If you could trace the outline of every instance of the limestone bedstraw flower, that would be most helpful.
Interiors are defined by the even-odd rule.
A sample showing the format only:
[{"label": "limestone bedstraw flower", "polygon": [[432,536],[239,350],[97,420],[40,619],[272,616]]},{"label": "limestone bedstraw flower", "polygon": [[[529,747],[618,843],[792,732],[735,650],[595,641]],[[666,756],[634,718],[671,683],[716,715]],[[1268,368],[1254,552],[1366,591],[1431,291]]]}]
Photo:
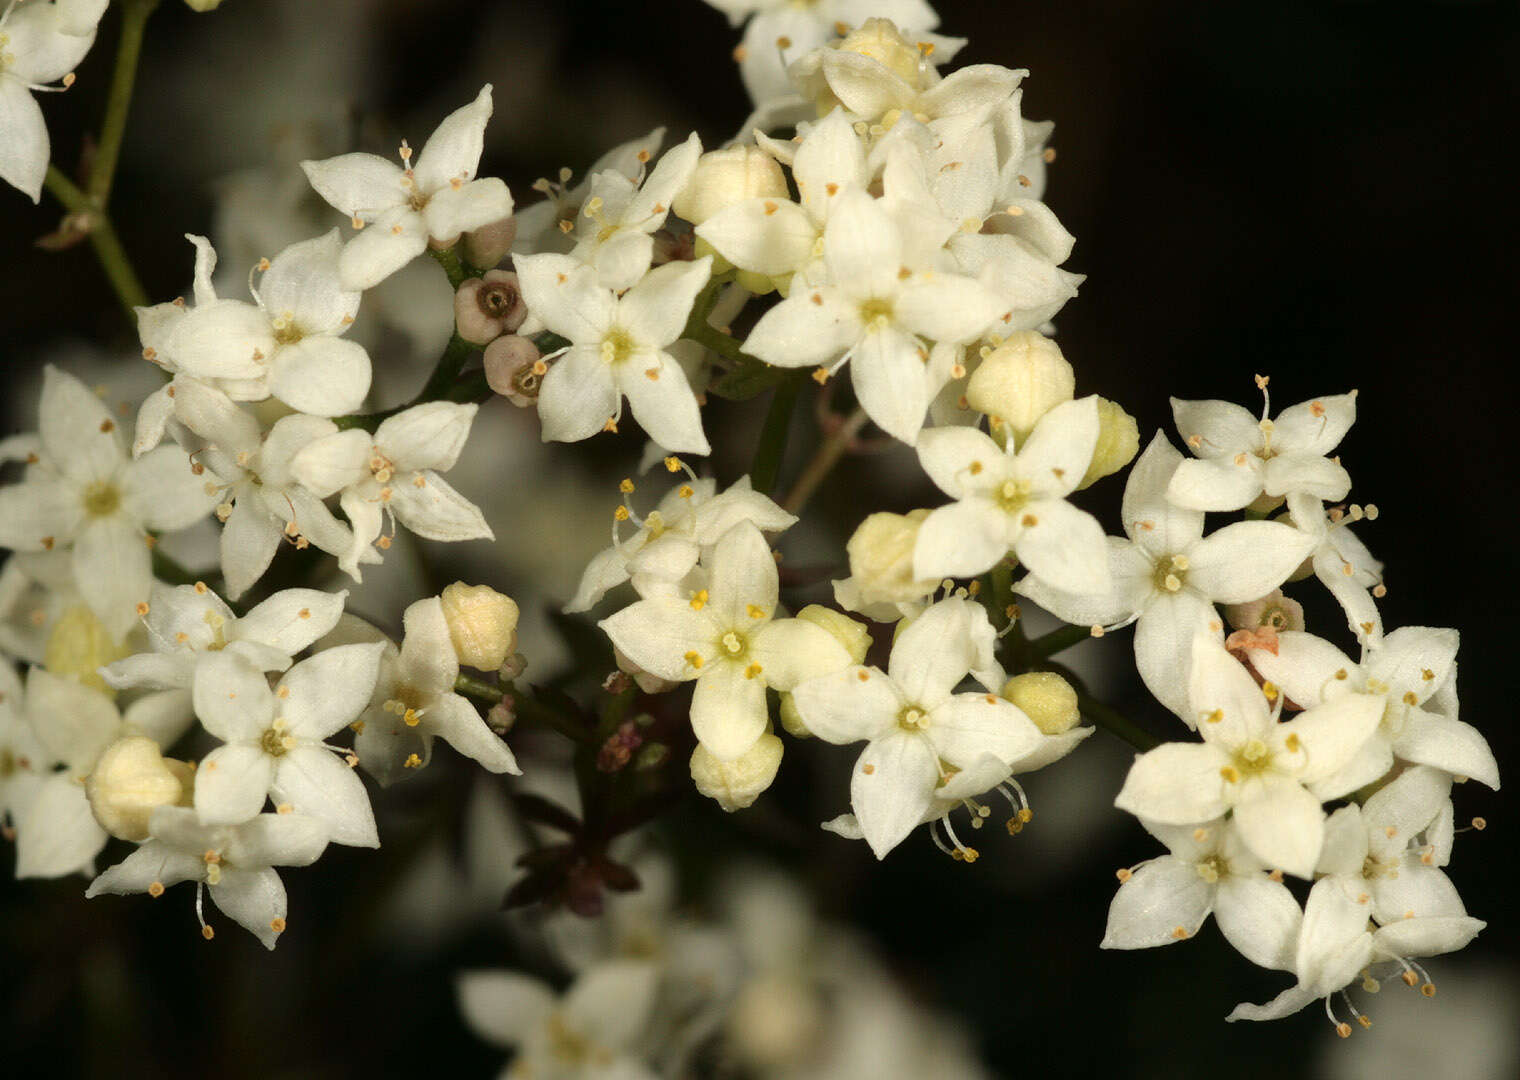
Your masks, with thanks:
[{"label": "limestone bedstraw flower", "polygon": [[1097,398],[1090,397],[1057,405],[1040,419],[1019,450],[1010,439],[1004,448],[976,427],[937,427],[921,433],[917,447],[920,463],[938,487],[957,501],[932,511],[920,527],[914,547],[913,575],[916,579],[973,577],[991,569],[1011,551],[1033,576],[1052,588],[1071,593],[1102,593],[1110,589],[1107,545],[1102,527],[1093,516],[1070,505],[1065,499],[1077,488],[1091,461],[1099,430]]},{"label": "limestone bedstraw flower", "polygon": [[710,452],[695,394],[680,366],[667,349],[680,337],[697,295],[709,279],[711,259],[668,263],[651,271],[620,296],[597,280],[596,272],[572,257],[547,253],[515,259],[522,292],[531,313],[571,343],[546,374],[539,389],[538,406],[544,441],[580,441],[604,430],[616,430],[625,396],[636,420],[656,443],[668,450],[706,455]]},{"label": "limestone bedstraw flower", "polygon": [[1143,819],[1167,825],[1190,825],[1220,817],[1227,809],[1244,845],[1264,864],[1309,879],[1319,858],[1324,836],[1323,800],[1344,796],[1357,786],[1341,779],[1343,766],[1355,758],[1378,724],[1383,702],[1366,694],[1347,694],[1282,723],[1276,719],[1283,700],[1276,690],[1275,707],[1246,670],[1211,635],[1201,634],[1193,641],[1189,696],[1190,708],[1203,743],[1168,743],[1137,756],[1114,805]]},{"label": "limestone bedstraw flower", "polygon": [[194,780],[194,767],[186,762],[164,758],[157,743],[147,736],[131,735],[117,740],[101,753],[85,781],[87,799],[95,819],[111,836],[136,842],[148,839],[150,814],[161,805],[189,806]]},{"label": "limestone bedstraw flower", "polygon": [[0,16],[0,178],[38,202],[50,157],[50,141],[42,112],[32,92],[58,89],[50,85],[61,79],[67,88],[72,71],[93,46],[100,10],[80,19],[68,18],[53,4],[35,2],[18,6],[15,0],[9,0]]},{"label": "limestone bedstraw flower", "polygon": [[342,615],[347,592],[329,593],[311,589],[290,589],[275,593],[240,617],[216,593],[203,584],[172,586],[155,582],[143,623],[151,651],[127,657],[100,669],[105,680],[113,689],[146,688],[190,690],[197,666],[214,655],[236,655],[260,671],[286,671],[295,655],[332,630]]},{"label": "limestone bedstraw flower", "polygon": [[1137,668],[1148,689],[1164,705],[1192,726],[1194,722],[1187,703],[1187,667],[1194,637],[1200,629],[1217,634],[1223,629],[1213,605],[1243,603],[1262,597],[1278,586],[1301,564],[1315,540],[1287,524],[1255,521],[1233,523],[1203,538],[1204,514],[1168,503],[1165,492],[1181,457],[1160,432],[1130,470],[1122,503],[1122,522],[1127,539],[1108,538],[1110,587],[1106,593],[1082,594],[1062,592],[1034,575],[1024,578],[1015,589],[1069,623],[1109,628],[1135,621],[1135,655]]},{"label": "limestone bedstraw flower", "polygon": [[377,681],[382,644],[339,645],[292,666],[272,691],[264,674],[235,654],[220,653],[207,659],[196,669],[193,694],[196,714],[208,732],[225,743],[207,755],[196,772],[195,809],[203,825],[228,825],[248,821],[261,811],[267,798],[324,822],[336,844],[379,847],[373,814],[362,783],[349,766],[338,759],[325,741],[358,717],[367,704]]},{"label": "limestone bedstraw flower", "polygon": [[949,374],[931,362],[927,342],[953,344],[978,339],[1006,310],[1001,300],[973,278],[907,265],[907,250],[915,245],[916,221],[899,222],[863,190],[850,188],[836,196],[823,237],[824,260],[831,284],[793,288],[787,298],[763,316],[746,339],[745,351],[768,363],[783,367],[839,366],[849,360],[855,395],[871,419],[887,433],[914,444],[930,403]]},{"label": "limestone bedstraw flower", "polygon": [[[1418,917],[1405,919],[1377,929],[1369,929],[1370,897],[1366,893],[1347,889],[1342,881],[1328,876],[1317,882],[1310,891],[1296,945],[1293,971],[1299,981],[1265,1005],[1240,1004],[1225,1018],[1229,1021],[1278,1019],[1291,1015],[1317,999],[1324,999],[1327,1015],[1343,1038],[1351,1034],[1350,1024],[1337,1019],[1329,996],[1353,983],[1370,964],[1391,961],[1399,964],[1409,985],[1416,985],[1418,968],[1408,962],[1411,958],[1442,954],[1462,948],[1487,925],[1483,921],[1465,916]],[[1421,990],[1429,997],[1436,989],[1427,980]]]},{"label": "limestone bedstraw flower", "polygon": [[133,461],[128,455],[117,422],[106,405],[78,379],[47,366],[39,407],[39,447],[22,483],[0,488],[0,546],[27,552],[72,548],[73,577],[82,598],[115,639],[123,638],[137,618],[136,606],[147,599],[152,579],[148,532],[183,530],[206,516],[214,504],[181,448],[163,446]]},{"label": "limestone bedstraw flower", "polygon": [[166,805],[153,811],[149,821],[150,838],[128,857],[99,875],[86,890],[87,899],[104,894],[124,895],[145,892],[156,899],[167,888],[184,881],[196,881],[196,914],[206,940],[214,937],[212,928],[204,922],[201,898],[203,886],[218,909],[273,949],[287,924],[287,895],[274,866],[306,866],[315,862],[329,843],[326,828],[317,819],[301,814],[262,814],[237,825],[208,826],[199,822],[194,810]]},{"label": "limestone bedstraw flower", "polygon": [[846,546],[851,576],[833,581],[834,598],[844,609],[858,612],[876,621],[894,622],[901,617],[920,614],[931,596],[938,588],[943,578],[918,579],[913,575],[913,555],[918,533],[931,511],[919,508],[904,515],[880,512],[867,516],[856,529]]},{"label": "limestone bedstraw flower", "polygon": [[33,735],[45,753],[34,765],[45,778],[18,818],[16,877],[54,877],[93,870],[93,860],[106,843],[107,834],[91,812],[84,781],[107,748],[125,736],[144,735],[166,749],[184,733],[192,720],[187,693],[170,691],[142,696],[122,713],[107,694],[35,667],[27,674],[24,710]]},{"label": "limestone bedstraw flower", "polygon": [[1162,825],[1141,820],[1148,831],[1169,848],[1169,853],[1120,872],[1122,883],[1111,904],[1102,948],[1131,949],[1159,946],[1194,937],[1210,913],[1228,942],[1250,962],[1268,968],[1291,970],[1303,912],[1287,887],[1243,844],[1231,820],[1219,819],[1196,825]]},{"label": "limestone bedstraw flower", "polygon": [[359,429],[344,430],[318,438],[297,452],[291,463],[291,474],[319,499],[341,492],[340,505],[354,530],[351,549],[339,557],[339,567],[359,581],[359,564],[372,559],[371,546],[389,547],[389,537],[381,537],[385,513],[423,538],[448,542],[495,538],[478,507],[464,498],[438,474],[452,468],[464,448],[478,405],[436,401],[414,406],[384,420],[373,434]]},{"label": "limestone bedstraw flower", "polygon": [[531,186],[546,197],[542,200],[523,208],[514,216],[518,226],[511,250],[521,255],[547,251],[567,253],[572,245],[569,236],[573,231],[582,206],[589,194],[592,178],[612,169],[635,183],[642,176],[646,165],[660,150],[666,128],[658,127],[644,135],[615,146],[596,160],[575,185],[569,184],[574,172],[568,168],[561,169],[555,182],[542,177]]},{"label": "limestone bedstraw flower", "polygon": [[678,484],[665,494],[655,509],[640,519],[629,509],[628,516],[638,529],[625,539],[617,534],[622,515],[614,516],[614,544],[593,557],[584,572],[574,598],[563,608],[567,612],[582,612],[596,605],[609,590],[629,581],[642,598],[674,589],[729,529],[742,520],[752,522],[764,533],[780,533],[798,520],[764,494],[754,491],[746,474],[721,493],[712,478],[696,478]]},{"label": "limestone bedstraw flower", "polygon": [[584,970],[561,997],[540,980],[514,972],[468,972],[461,975],[456,984],[460,1007],[468,1026],[484,1040],[500,1048],[517,1050],[511,1072],[557,1080],[655,1080],[656,1074],[643,1063],[636,1050],[653,1017],[656,996],[660,983],[658,966],[643,960],[612,960]]},{"label": "limestone bedstraw flower", "polygon": [[387,642],[381,657],[378,678],[353,746],[365,770],[382,783],[387,785],[425,767],[430,761],[434,738],[441,737],[460,753],[477,761],[490,772],[521,774],[511,750],[490,729],[473,704],[453,690],[460,668],[440,598],[432,596],[409,605],[403,616],[405,634],[399,650]]},{"label": "limestone bedstraw flower", "polygon": [[809,732],[836,745],[867,740],[851,775],[851,804],[861,833],[880,860],[919,824],[932,816],[936,798],[965,772],[979,776],[993,766],[987,783],[956,793],[960,798],[982,793],[1006,778],[1013,764],[1037,749],[1043,736],[1019,708],[992,693],[953,693],[978,661],[973,643],[973,620],[986,621],[981,608],[954,597],[932,606],[906,628],[893,646],[887,671],[857,665],[797,685],[792,701]]},{"label": "limestone bedstraw flower", "polygon": [[1256,648],[1249,653],[1253,666],[1296,704],[1307,707],[1338,700],[1346,694],[1369,695],[1380,703],[1380,720],[1357,759],[1347,763],[1344,781],[1349,789],[1372,782],[1387,773],[1397,759],[1471,777],[1496,790],[1500,787],[1499,767],[1486,740],[1477,729],[1457,718],[1456,674],[1459,637],[1457,630],[1426,627],[1403,627],[1387,635],[1378,647],[1365,649],[1362,664],[1355,663],[1331,643],[1308,633],[1292,631],[1279,633],[1277,655]]},{"label": "limestone bedstraw flower", "polygon": [[571,253],[575,259],[594,268],[599,284],[618,293],[637,284],[650,268],[654,251],[653,234],[664,225],[674,200],[688,184],[701,154],[700,138],[693,132],[686,141],[668,150],[641,184],[614,168],[592,175],[589,195],[576,218],[575,245]]},{"label": "limestone bedstraw flower", "polygon": [[373,154],[355,152],[319,161],[302,161],[302,167],[316,192],[336,209],[348,215],[360,232],[345,244],[338,265],[342,288],[360,291],[374,287],[432,245],[450,248],[461,234],[498,221],[513,212],[513,198],[500,178],[474,178],[483,148],[483,131],[492,111],[491,84],[485,84],[474,101],[447,116],[429,138],[413,165],[411,149],[404,140],[400,149],[401,166]]},{"label": "limestone bedstraw flower", "polygon": [[[1287,408],[1274,421],[1267,416],[1271,401],[1266,400],[1259,420],[1238,405],[1222,401],[1188,401],[1172,398],[1172,407],[1179,433],[1197,458],[1183,461],[1170,481],[1167,496],[1181,507],[1207,511],[1239,510],[1264,495],[1276,499],[1298,492],[1331,502],[1345,497],[1351,486],[1350,476],[1338,462],[1328,458],[1354,422],[1356,391],[1345,394],[1315,399]],[[1257,378],[1266,399],[1266,379]]]},{"label": "limestone bedstraw flower", "polygon": [[1346,616],[1349,630],[1364,647],[1375,647],[1381,643],[1384,631],[1381,615],[1373,598],[1383,595],[1383,565],[1348,527],[1353,522],[1377,517],[1376,508],[1353,505],[1345,510],[1335,508],[1327,511],[1320,500],[1311,495],[1297,493],[1287,496],[1287,506],[1294,525],[1314,537],[1317,543],[1310,556],[1313,573],[1338,602]]},{"label": "limestone bedstraw flower", "polygon": [[708,584],[688,596],[658,595],[635,603],[600,622],[615,647],[646,672],[674,682],[697,681],[689,715],[698,740],[720,761],[732,761],[751,749],[765,732],[768,719],[765,689],[789,691],[802,680],[847,667],[849,654],[830,633],[813,623],[793,618],[776,618],[779,586],[775,560],[759,528],[750,521],[739,521],[719,539],[708,562]]}]

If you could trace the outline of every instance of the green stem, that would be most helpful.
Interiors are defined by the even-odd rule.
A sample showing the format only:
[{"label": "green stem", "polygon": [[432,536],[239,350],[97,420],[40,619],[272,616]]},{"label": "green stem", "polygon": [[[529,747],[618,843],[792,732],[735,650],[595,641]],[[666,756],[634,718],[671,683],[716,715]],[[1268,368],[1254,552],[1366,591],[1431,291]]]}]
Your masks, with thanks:
[{"label": "green stem", "polygon": [[500,702],[506,694],[503,689],[482,679],[461,673],[456,677],[454,689],[456,693],[473,698],[488,705],[494,705]]},{"label": "green stem", "polygon": [[1123,740],[1142,752],[1150,750],[1160,744],[1161,740],[1144,730],[1114,709],[1084,694],[1078,694],[1079,711],[1096,726]]},{"label": "green stem", "polygon": [[477,347],[460,336],[456,331],[437,362],[433,371],[415,402],[436,400],[444,396],[457,381],[467,359]]},{"label": "green stem", "polygon": [[455,248],[437,249],[429,247],[429,253],[444,269],[451,287],[456,290],[471,275],[460,258]]},{"label": "green stem", "polygon": [[858,406],[837,430],[822,443],[804,469],[783,504],[784,510],[797,515],[845,453],[868,419],[864,410]]},{"label": "green stem", "polygon": [[136,322],[134,308],[148,305],[149,299],[129,260],[110,219],[102,208],[55,166],[49,165],[44,185],[66,210],[81,216],[81,229],[86,233],[113,290],[130,320]]},{"label": "green stem", "polygon": [[1068,625],[1059,628],[1029,642],[1028,651],[1035,658],[1043,660],[1092,637],[1091,627]]},{"label": "green stem", "polygon": [[126,0],[123,4],[123,20],[106,112],[88,181],[89,196],[97,207],[104,208],[108,202],[126,126],[147,21],[160,0]]},{"label": "green stem", "polygon": [[775,489],[796,402],[801,390],[802,382],[797,378],[788,378],[776,387],[766,415],[750,472],[753,488],[770,496]]},{"label": "green stem", "polygon": [[373,432],[385,420],[419,404],[432,400],[441,400],[459,403],[480,403],[489,400],[494,393],[486,381],[484,371],[477,369],[460,376],[440,393],[430,397],[424,393],[409,402],[377,413],[352,415],[334,418],[334,422],[340,430],[359,428]]}]

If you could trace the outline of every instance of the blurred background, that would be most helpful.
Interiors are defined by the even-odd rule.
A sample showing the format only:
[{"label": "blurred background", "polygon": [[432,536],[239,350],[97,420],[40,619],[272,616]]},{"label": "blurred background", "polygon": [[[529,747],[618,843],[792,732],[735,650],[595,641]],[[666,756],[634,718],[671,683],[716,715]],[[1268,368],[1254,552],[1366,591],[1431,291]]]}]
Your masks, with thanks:
[{"label": "blurred background", "polygon": [[[1277,406],[1358,387],[1359,422],[1341,448],[1360,499],[1383,513],[1358,533],[1388,565],[1384,621],[1461,628],[1463,718],[1482,729],[1506,770],[1515,762],[1513,388],[1517,221],[1512,143],[1520,106],[1520,7],[1509,1],[1190,3],[1162,0],[938,0],[942,32],[971,39],[958,61],[1026,67],[1024,115],[1057,121],[1047,201],[1079,240],[1067,267],[1089,278],[1058,318],[1059,340],[1086,391],[1118,399],[1149,432],[1170,424],[1167,395],[1256,402],[1253,373],[1268,374]],[[790,743],[779,783],[754,809],[730,816],[694,794],[658,842],[677,857],[682,905],[709,909],[731,855],[756,854],[799,876],[825,917],[865,934],[917,1002],[959,1022],[993,1074],[1286,1077],[1505,1077],[1520,1074],[1520,936],[1515,932],[1510,799],[1470,783],[1456,790],[1458,820],[1484,815],[1489,831],[1461,839],[1451,872],[1470,911],[1490,926],[1465,954],[1429,964],[1441,992],[1429,1002],[1396,986],[1363,1005],[1377,1026],[1342,1043],[1315,1007],[1276,1025],[1224,1025],[1234,1003],[1270,999],[1285,977],[1249,967],[1208,926],[1195,942],[1135,954],[1098,951],[1115,870],[1160,852],[1131,819],[1109,808],[1131,754],[1100,732],[1075,757],[1030,778],[1036,821],[1018,837],[995,837],[974,867],[948,862],[920,832],[883,864],[815,826],[843,809],[849,754]],[[254,258],[341,222],[306,195],[298,159],[419,140],[487,80],[496,90],[482,173],[503,176],[524,206],[534,178],[588,165],[607,148],[659,125],[721,143],[749,111],[729,52],[738,38],[721,14],[696,0],[611,5],[582,0],[230,0],[209,16],[167,0],[152,20],[113,208],[121,238],[155,300],[187,291],[192,254],[182,232],[216,235],[232,296]],[[476,772],[443,753],[419,780],[376,796],[383,852],[333,848],[313,870],[287,873],[292,926],[273,955],[237,931],[202,943],[181,888],[162,900],[82,899],[83,880],[13,882],[0,854],[0,1020],[11,1075],[344,1077],[447,1068],[456,1076],[494,1075],[503,1056],[468,1033],[453,1005],[457,969],[535,963],[492,909],[512,869],[458,840]],[[501,541],[496,550],[428,552],[444,582],[465,575],[525,597],[524,651],[546,671],[569,656],[542,609],[567,598],[587,557],[602,545],[616,480],[638,459],[636,434],[541,451],[533,418],[499,401],[485,407],[456,486],[483,504]],[[53,254],[33,246],[60,214],[5,190],[0,225],[5,432],[31,428],[35,396],[19,389],[45,360],[63,364],[130,401],[155,381],[87,246]],[[448,289],[430,262],[413,282],[364,302],[381,406],[409,398],[448,335]],[[867,511],[935,504],[909,453],[852,458],[784,548],[797,565],[840,561],[842,540]],[[69,93],[44,100],[56,162],[69,171],[101,112],[118,22],[113,12]],[[1107,698],[1157,733],[1179,730],[1129,676],[1127,634],[1074,650],[1085,671],[1109,672]],[[393,555],[352,606],[391,625],[425,586]],[[743,472],[765,404],[715,405],[732,430],[712,467],[724,483]],[[784,477],[799,467],[813,436],[800,416]],[[1115,520],[1119,485],[1109,481],[1092,500]]]}]

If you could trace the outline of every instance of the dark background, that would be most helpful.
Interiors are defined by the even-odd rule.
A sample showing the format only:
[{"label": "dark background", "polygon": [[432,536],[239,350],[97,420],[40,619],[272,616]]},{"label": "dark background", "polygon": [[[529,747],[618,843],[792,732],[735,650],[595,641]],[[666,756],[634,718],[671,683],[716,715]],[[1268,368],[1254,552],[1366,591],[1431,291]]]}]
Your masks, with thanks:
[{"label": "dark background", "polygon": [[[1484,730],[1506,770],[1515,759],[1513,394],[1516,179],[1513,163],[1520,20],[1515,3],[1239,3],[941,0],[942,31],[972,39],[959,60],[1026,67],[1025,116],[1058,121],[1048,200],[1079,241],[1068,267],[1090,276],[1058,321],[1082,390],[1116,398],[1140,418],[1143,435],[1168,424],[1167,395],[1255,401],[1252,373],[1270,373],[1276,406],[1357,386],[1360,419],[1342,449],[1360,499],[1378,503],[1383,516],[1359,533],[1388,564],[1384,621],[1460,627],[1464,718]],[[726,846],[759,847],[810,876],[827,910],[874,933],[918,993],[966,1019],[999,1074],[1291,1076],[1320,1067],[1330,1033],[1318,1008],[1272,1026],[1222,1024],[1236,1000],[1266,1000],[1284,983],[1235,957],[1210,927],[1196,943],[1131,955],[1098,951],[1114,870],[1156,851],[1133,822],[1120,821],[1074,851],[1036,833],[995,845],[974,868],[946,863],[920,835],[878,868],[863,849],[814,840],[808,780],[791,762],[765,808],[731,818],[693,800],[678,841],[698,869]],[[361,1076],[443,1067],[486,1076],[500,1059],[465,1033],[453,1013],[450,972],[511,959],[489,924],[457,932],[423,956],[364,931],[386,858],[334,848],[314,870],[289,874],[293,929],[273,956],[230,927],[210,948],[199,940],[179,889],[161,901],[82,900],[79,879],[0,886],[5,1060],[48,1075]],[[356,114],[419,133],[489,79],[496,84],[496,117],[482,172],[503,175],[524,204],[533,178],[569,162],[579,170],[608,145],[661,122],[719,143],[748,110],[728,53],[736,39],[721,15],[698,3],[398,2],[369,5],[366,84],[348,91]],[[268,156],[257,143],[225,145],[187,88],[236,101],[262,65],[311,41],[258,0],[229,0],[222,12],[202,17],[168,1],[154,19],[114,207],[122,237],[155,299],[186,288],[189,255],[178,234],[210,228],[209,165],[255,165]],[[0,295],[7,369],[31,364],[63,334],[131,347],[133,339],[87,248],[51,255],[29,246],[58,216],[0,191]],[[1514,979],[1520,948],[1514,929],[1507,798],[1471,784],[1458,791],[1458,816],[1485,815],[1491,829],[1461,841],[1452,871],[1470,910],[1491,925],[1470,951]],[[79,133],[98,118],[118,16],[112,13],[74,91],[44,102],[58,163],[77,161]],[[400,858],[424,805],[467,774],[441,756],[426,781],[380,800],[389,857]],[[838,514],[843,529],[871,508],[917,506],[869,457],[845,466],[861,497]],[[1114,788],[1070,791],[1059,769],[1042,781],[1047,805],[1106,804]],[[216,32],[242,35],[244,64],[209,63],[200,45]],[[1158,732],[1166,722],[1132,685],[1115,696]],[[1377,1029],[1331,1051],[1364,1054]],[[1426,1005],[1433,1028],[1450,1022],[1440,997]],[[1123,749],[1093,749],[1117,774]],[[1435,960],[1436,981],[1469,959]]]}]

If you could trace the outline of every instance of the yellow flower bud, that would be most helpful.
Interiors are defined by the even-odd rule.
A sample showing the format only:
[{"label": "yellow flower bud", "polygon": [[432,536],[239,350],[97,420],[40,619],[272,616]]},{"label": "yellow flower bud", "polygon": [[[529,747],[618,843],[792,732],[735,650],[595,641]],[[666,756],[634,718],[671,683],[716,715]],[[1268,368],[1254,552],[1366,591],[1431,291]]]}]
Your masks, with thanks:
[{"label": "yellow flower bud", "polygon": [[510,598],[487,586],[471,586],[458,582],[447,587],[440,596],[443,612],[454,648],[461,664],[484,671],[496,671],[517,648],[518,605]]},{"label": "yellow flower bud", "polygon": [[1074,370],[1055,342],[1034,331],[1023,331],[1012,335],[990,352],[969,378],[966,391],[967,402],[976,410],[1001,420],[1013,434],[1017,444],[1027,437],[1041,417],[1056,406],[1073,399],[1075,392]]},{"label": "yellow flower bud", "polygon": [[877,61],[916,89],[924,89],[921,55],[917,45],[905,39],[894,23],[886,18],[867,18],[862,25],[846,34],[835,46],[840,51],[853,52]]},{"label": "yellow flower bud", "polygon": [[917,581],[912,576],[913,552],[919,528],[930,511],[921,508],[904,515],[882,512],[870,515],[858,527],[847,544],[851,576],[862,604],[907,602],[919,599],[933,591],[939,579]]},{"label": "yellow flower bud", "polygon": [[98,674],[98,668],[130,655],[130,650],[125,644],[113,641],[102,623],[87,607],[77,606],[68,609],[57,619],[46,641],[44,653],[44,668],[52,674],[72,676],[85,685],[114,696],[114,692]]},{"label": "yellow flower bud", "polygon": [[1137,420],[1116,403],[1100,397],[1098,403],[1100,430],[1092,460],[1077,489],[1084,489],[1103,477],[1116,473],[1134,459],[1139,449],[1139,432]]},{"label": "yellow flower bud", "polygon": [[788,199],[789,195],[784,174],[775,159],[756,145],[740,145],[704,153],[700,158],[688,184],[672,201],[672,208],[677,215],[698,226],[724,208],[750,198]]},{"label": "yellow flower bud", "polygon": [[798,738],[812,738],[812,733],[806,726],[795,704],[793,695],[788,692],[782,692],[779,696],[779,707],[778,712],[780,721],[784,729],[791,735]]},{"label": "yellow flower bud", "polygon": [[85,783],[85,791],[92,811],[99,824],[112,836],[138,843],[147,839],[149,817],[155,808],[167,805],[190,805],[193,788],[193,770],[187,763],[162,757],[158,744],[146,736],[131,736],[116,741],[101,754]]},{"label": "yellow flower bud", "polygon": [[724,810],[729,812],[750,806],[774,781],[783,753],[783,743],[774,734],[768,733],[761,736],[754,746],[738,758],[727,762],[719,760],[699,744],[690,759],[691,776],[698,790],[703,794],[716,800]]},{"label": "yellow flower bud", "polygon": [[862,663],[871,645],[871,637],[864,623],[842,612],[816,604],[807,606],[797,612],[796,618],[809,622],[826,631],[841,644],[849,655],[852,663]]},{"label": "yellow flower bud", "polygon": [[1040,671],[1022,674],[1009,679],[1002,689],[1001,696],[1022,710],[1045,735],[1059,735],[1079,724],[1080,716],[1076,692],[1064,678],[1053,672]]}]

